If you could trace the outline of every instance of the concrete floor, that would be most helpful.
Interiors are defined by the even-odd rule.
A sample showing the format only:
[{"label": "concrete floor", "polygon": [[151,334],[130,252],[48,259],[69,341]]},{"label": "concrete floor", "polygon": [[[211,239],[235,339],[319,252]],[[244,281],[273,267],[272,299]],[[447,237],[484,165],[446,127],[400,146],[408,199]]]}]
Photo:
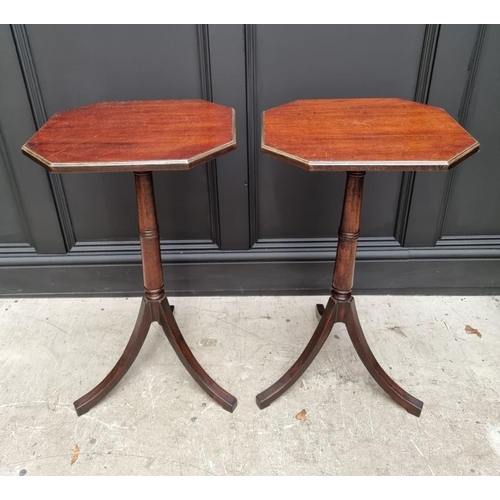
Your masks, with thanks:
[{"label": "concrete floor", "polygon": [[[77,418],[71,403],[101,380],[118,359],[133,327],[140,298],[42,299],[0,299],[0,475],[498,475],[500,471],[500,299],[496,297],[426,297],[358,296],[357,307],[368,341],[381,364],[404,388],[425,402],[422,417],[416,419],[394,403],[375,383],[357,357],[343,326],[337,324],[321,353],[302,378],[292,389],[263,412],[254,404],[255,395],[276,380],[299,355],[316,326],[314,305],[327,297],[254,297],[174,298],[176,319],[199,361],[220,384],[240,399],[234,415],[221,410],[189,377],[157,325],[153,326],[140,355],[123,381],[104,401],[84,416]],[[303,409],[307,410],[305,423],[294,417]],[[479,333],[466,333],[467,324]]]}]

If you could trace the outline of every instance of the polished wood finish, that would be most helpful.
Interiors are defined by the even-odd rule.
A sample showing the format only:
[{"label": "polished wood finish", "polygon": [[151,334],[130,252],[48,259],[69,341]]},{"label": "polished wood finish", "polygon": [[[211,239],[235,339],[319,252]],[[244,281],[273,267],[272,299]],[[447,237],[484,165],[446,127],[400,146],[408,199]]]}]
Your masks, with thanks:
[{"label": "polished wood finish", "polygon": [[234,109],[200,100],[148,101],[109,102],[85,106],[55,114],[22,148],[24,153],[52,172],[109,172],[134,171],[138,212],[139,232],[143,269],[144,295],[134,330],[122,355],[110,373],[93,389],[73,403],[78,415],[86,413],[112,390],[128,371],[138,354],[153,322],[158,322],[180,360],[200,387],[226,410],[232,412],[236,408],[237,400],[214,381],[204,370],[194,356],[184,339],[173,315],[173,309],[165,295],[152,170],[184,170],[211,159],[236,147]]},{"label": "polished wood finish", "polygon": [[328,338],[335,323],[344,323],[358,355],[369,372],[382,389],[397,403],[413,415],[420,416],[423,406],[422,402],[405,391],[384,371],[374,356],[367,342],[360,324],[353,296],[347,300],[336,300],[331,296],[326,307],[321,304],[316,305],[320,321],[314,333],[306,347],[298,359],[280,379],[256,397],[256,402],[260,409],[264,409],[293,385],[302,375],[313,361]]},{"label": "polished wood finish", "polygon": [[369,372],[379,385],[399,404],[414,416],[419,416],[423,407],[423,403],[409,394],[390,378],[376,360],[364,336],[355,307],[354,299],[351,295],[354,277],[356,248],[360,230],[360,219],[364,172],[347,172],[347,176],[341,223],[339,230],[339,237],[333,277],[332,294],[325,309],[320,303],[316,307],[320,321],[314,333],[306,347],[298,359],[280,379],[266,390],[256,396],[257,405],[263,410],[296,382],[313,361],[326,341],[335,323],[341,322],[345,324],[349,335],[358,355]]},{"label": "polished wood finish", "polygon": [[297,101],[265,111],[263,117],[262,151],[308,170],[347,171],[347,176],[332,286],[331,296],[325,309],[320,303],[316,307],[319,323],[308,344],[298,359],[280,379],[255,398],[260,409],[268,406],[296,382],[316,357],[327,339],[335,323],[344,323],[358,355],[371,375],[384,391],[411,414],[419,417],[424,403],[408,393],[392,380],[376,360],[364,336],[352,295],[357,245],[360,232],[361,204],[365,172],[372,170],[447,170],[477,151],[480,144],[462,128],[442,109],[399,99],[346,99],[340,100],[309,100]]},{"label": "polished wood finish", "polygon": [[338,315],[339,321],[344,322],[351,340],[359,357],[371,375],[383,390],[395,401],[413,415],[419,417],[423,407],[423,402],[412,396],[399,386],[383,369],[377,361],[372,352],[366,340],[359,320],[353,297],[348,301],[337,304],[340,310]]},{"label": "polished wood finish", "polygon": [[312,171],[335,171],[342,170],[361,171],[380,170],[387,171],[448,170],[478,150],[479,143],[442,109],[401,99],[372,98],[368,99],[339,99],[299,100],[267,110],[263,113],[262,138],[262,151],[300,167]]},{"label": "polished wood finish", "polygon": [[145,340],[152,322],[152,310],[151,303],[143,298],[134,329],[130,338],[122,355],[116,364],[106,377],[95,387],[86,394],[74,402],[74,406],[78,416],[85,414],[111,391],[123,377],[132,365],[136,358]]},{"label": "polished wood finish", "polygon": [[349,172],[347,176],[344,198],[343,208],[340,227],[338,233],[337,253],[335,263],[332,286],[332,297],[337,300],[344,301],[348,300],[351,295],[354,279],[355,260],[358,240],[360,232],[360,220],[364,172]]},{"label": "polished wood finish", "polygon": [[211,159],[236,147],[234,109],[201,100],[172,100],[168,101],[144,101],[104,102],[55,113],[22,148],[25,154],[52,172],[104,172],[174,170],[185,170]]},{"label": "polished wood finish", "polygon": [[237,399],[217,384],[205,371],[196,359],[186,343],[176,322],[166,297],[159,303],[159,323],[162,327],[166,336],[183,365],[194,379],[204,391],[224,409],[232,413],[235,409],[237,405]]},{"label": "polished wood finish", "polygon": [[226,410],[233,412],[237,404],[236,398],[219,386],[204,370],[194,356],[184,339],[173,315],[173,309],[164,293],[158,226],[155,205],[152,172],[141,172],[135,174],[142,259],[145,291],[135,328],[123,354],[109,374],[93,389],[73,403],[78,415],[86,413],[113,389],[132,365],[140,350],[148,333],[151,323],[158,322],[162,327],[166,336],[183,365],[203,390]]},{"label": "polished wood finish", "polygon": [[138,211],[139,233],[143,266],[143,279],[146,299],[151,300],[161,300],[164,295],[164,287],[160,248],[159,241],[159,232],[154,195],[153,178],[151,172],[144,173],[136,173],[135,178],[136,192]]},{"label": "polished wood finish", "polygon": [[318,325],[314,333],[306,347],[298,359],[278,381],[256,396],[256,402],[259,408],[263,409],[267,407],[276,399],[292,386],[303,374],[315,358],[320,351],[328,337],[332,328],[336,321],[335,312],[333,305],[333,300],[331,297],[328,303],[329,307],[321,317]]}]

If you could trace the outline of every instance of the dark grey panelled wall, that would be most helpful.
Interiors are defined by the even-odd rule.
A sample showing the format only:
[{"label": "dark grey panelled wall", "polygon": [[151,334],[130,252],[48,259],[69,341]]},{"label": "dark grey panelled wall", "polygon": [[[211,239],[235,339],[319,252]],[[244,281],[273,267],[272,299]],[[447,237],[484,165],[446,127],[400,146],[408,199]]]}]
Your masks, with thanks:
[{"label": "dark grey panelled wall", "polygon": [[[259,114],[265,109],[297,99],[334,97],[343,98],[380,96],[414,99],[425,26],[398,26],[390,27],[368,26],[265,26],[257,28],[255,69],[258,93],[255,104]],[[257,177],[259,239],[286,238],[335,238],[341,214],[345,173],[309,173],[263,155],[258,158]],[[365,184],[362,219],[363,236],[393,237],[402,175],[398,173],[368,174]]]},{"label": "dark grey panelled wall", "polygon": [[259,153],[261,111],[298,98],[401,97],[445,108],[481,142],[481,152],[448,173],[374,173],[367,175],[355,287],[358,291],[420,293],[498,292],[500,288],[500,142],[500,71],[497,54],[500,38],[500,27],[494,25],[252,26],[234,25],[92,26],[0,25],[0,294],[14,296],[81,294],[133,294],[141,292],[141,271],[132,174],[50,175],[22,155],[19,147],[56,111],[103,100],[204,98],[236,108],[238,150],[191,171],[154,174],[167,289],[172,293],[327,293],[334,260],[333,246],[340,215],[345,174],[308,173]]}]

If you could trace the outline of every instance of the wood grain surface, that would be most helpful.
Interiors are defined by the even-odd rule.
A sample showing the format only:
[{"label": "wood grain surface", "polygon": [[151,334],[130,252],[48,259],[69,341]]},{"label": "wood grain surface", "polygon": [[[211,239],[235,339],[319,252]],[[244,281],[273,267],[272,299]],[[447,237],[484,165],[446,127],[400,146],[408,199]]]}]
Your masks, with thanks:
[{"label": "wood grain surface", "polygon": [[140,351],[147,336],[152,322],[158,322],[163,329],[166,336],[181,362],[201,388],[227,411],[233,412],[237,405],[237,399],[226,391],[213,380],[198,362],[184,339],[177,323],[173,315],[173,309],[164,293],[164,285],[158,225],[154,193],[153,177],[151,172],[135,172],[135,179],[144,284],[144,295],[134,329],[122,355],[106,377],[94,388],[74,402],[74,406],[79,416],[87,412],[106,396],[120,381],[131,367]]},{"label": "wood grain surface", "polygon": [[262,151],[308,170],[447,170],[477,151],[480,144],[442,109],[400,99],[367,98],[363,99],[345,99],[299,100],[270,109],[263,113],[262,142]]},{"label": "wood grain surface", "polygon": [[354,277],[357,243],[360,232],[361,205],[365,172],[347,172],[347,176],[341,221],[338,233],[338,240],[331,294],[326,306],[317,303],[316,310],[319,316],[319,322],[309,342],[297,360],[280,379],[256,396],[256,403],[260,409],[264,409],[293,385],[309,367],[324,345],[334,325],[339,322],[344,323],[357,353],[363,363],[373,378],[386,393],[410,413],[419,417],[424,403],[401,388],[384,370],[377,361],[366,339],[358,317],[352,292]]},{"label": "wood grain surface", "polygon": [[147,101],[105,102],[77,108],[57,113],[23,146],[23,152],[49,170],[55,172],[98,172],[170,170],[185,170],[236,148],[234,109],[200,100],[171,100],[167,101]]}]

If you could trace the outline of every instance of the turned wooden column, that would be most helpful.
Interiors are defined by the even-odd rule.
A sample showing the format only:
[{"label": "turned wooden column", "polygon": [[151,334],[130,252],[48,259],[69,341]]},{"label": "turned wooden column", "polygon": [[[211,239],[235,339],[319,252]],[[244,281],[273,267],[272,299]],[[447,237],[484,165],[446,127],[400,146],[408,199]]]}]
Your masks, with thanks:
[{"label": "turned wooden column", "polygon": [[395,171],[448,170],[478,150],[480,145],[442,109],[400,99],[319,99],[315,100],[299,100],[278,106],[263,113],[262,139],[261,148],[263,152],[309,171],[347,171],[347,176],[332,284],[331,296],[326,305],[316,304],[319,322],[309,342],[295,363],[273,384],[256,396],[256,402],[261,409],[266,407],[292,386],[303,374],[324,345],[335,323],[344,323],[358,355],[372,377],[391,398],[413,415],[419,416],[424,404],[400,387],[383,369],[375,358],[364,335],[352,296],[357,246],[359,236],[362,195],[365,171]]},{"label": "turned wooden column", "polygon": [[210,377],[196,359],[183,337],[165,293],[155,201],[152,171],[187,170],[204,163],[236,147],[234,109],[201,100],[146,101],[104,102],[57,113],[22,147],[24,153],[54,173],[103,172],[134,172],[143,272],[144,293],[134,329],[121,356],[108,374],[100,383],[74,403],[78,416],[86,413],[107,395],[119,382],[133,364],[147,336],[151,323],[158,322],[181,362],[199,386],[224,409],[231,412],[236,408],[237,400]]},{"label": "turned wooden column", "polygon": [[161,300],[164,296],[164,285],[159,237],[159,230],[157,221],[152,172],[135,172],[135,180],[138,212],[139,230],[143,268],[143,276],[146,299],[152,301]]},{"label": "turned wooden column", "polygon": [[357,243],[360,232],[360,219],[364,176],[366,172],[347,172],[347,179],[345,189],[341,222],[338,233],[338,241],[332,287],[332,297],[338,301],[347,301],[351,296],[353,286]]}]

